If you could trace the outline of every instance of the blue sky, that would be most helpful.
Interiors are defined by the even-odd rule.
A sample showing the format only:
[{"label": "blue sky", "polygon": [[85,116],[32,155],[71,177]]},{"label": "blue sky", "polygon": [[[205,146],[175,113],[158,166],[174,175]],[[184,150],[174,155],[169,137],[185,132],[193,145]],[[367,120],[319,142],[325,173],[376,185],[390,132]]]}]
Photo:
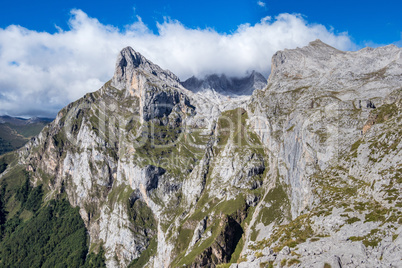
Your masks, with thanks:
[{"label": "blue sky", "polygon": [[123,29],[125,25],[132,24],[136,19],[136,15],[140,16],[146,25],[156,32],[156,22],[162,22],[167,17],[179,21],[189,28],[212,28],[221,33],[229,33],[235,31],[238,25],[246,23],[254,24],[266,16],[275,16],[281,13],[300,13],[311,23],[318,23],[339,32],[348,32],[354,42],[360,46],[386,44],[397,42],[401,40],[402,24],[402,1],[398,0],[373,1],[339,0],[335,2],[315,1],[300,1],[272,0],[256,1],[252,0],[238,1],[213,1],[207,0],[199,1],[177,0],[170,1],[166,0],[131,1],[107,1],[103,0],[95,1],[64,0],[60,1],[23,1],[2,1],[0,12],[0,27],[4,28],[12,24],[20,25],[29,29],[48,32],[52,33],[56,31],[55,24],[64,29],[68,29],[69,12],[73,9],[81,9],[91,17],[97,18],[104,24],[112,25]]},{"label": "blue sky", "polygon": [[356,50],[368,45],[373,47],[390,44],[401,46],[402,19],[400,13],[402,5],[400,0],[376,1],[337,1],[330,4],[322,1],[281,1],[277,0],[237,1],[161,1],[96,1],[92,2],[72,0],[44,1],[23,1],[2,1],[0,12],[0,114],[24,116],[55,116],[58,110],[87,93],[98,89],[113,76],[114,65],[117,54],[123,47],[130,46],[163,68],[171,70],[183,80],[193,75],[200,77],[213,73],[224,73],[230,76],[242,76],[254,70],[259,71],[268,78],[272,55],[279,50],[304,46],[317,38],[341,50]]}]

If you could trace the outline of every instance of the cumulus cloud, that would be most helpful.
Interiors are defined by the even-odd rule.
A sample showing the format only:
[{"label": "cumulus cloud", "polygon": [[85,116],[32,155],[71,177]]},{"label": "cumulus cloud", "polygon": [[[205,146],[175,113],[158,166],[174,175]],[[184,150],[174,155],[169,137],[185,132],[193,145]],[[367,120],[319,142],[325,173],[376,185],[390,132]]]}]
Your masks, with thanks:
[{"label": "cumulus cloud", "polygon": [[255,25],[246,24],[240,25],[236,31],[230,34],[221,34],[211,29],[190,29],[178,21],[168,20],[157,24],[158,33],[154,34],[142,21],[139,16],[136,22],[122,29],[100,23],[97,19],[88,17],[82,10],[72,10],[68,30],[59,29],[57,33],[38,32],[14,25],[0,30],[0,110],[0,114],[54,116],[59,109],[88,92],[97,90],[101,85],[112,77],[117,54],[123,47],[130,46],[161,67],[172,71],[183,80],[193,75],[200,76],[210,73],[223,73],[233,76],[243,75],[252,70],[256,70],[268,76],[272,55],[278,50],[303,46],[318,38],[334,47],[345,50],[353,49],[354,45],[346,33],[336,33],[319,24],[309,24],[301,15],[289,14],[281,14],[272,19],[268,16]]},{"label": "cumulus cloud", "polygon": [[258,1],[257,4],[261,7],[265,7],[266,5],[266,3],[262,1]]}]

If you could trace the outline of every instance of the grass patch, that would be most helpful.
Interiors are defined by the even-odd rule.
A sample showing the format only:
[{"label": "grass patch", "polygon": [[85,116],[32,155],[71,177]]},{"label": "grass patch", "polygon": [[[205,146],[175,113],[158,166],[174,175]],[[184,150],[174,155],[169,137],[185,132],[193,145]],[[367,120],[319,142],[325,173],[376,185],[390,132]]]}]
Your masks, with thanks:
[{"label": "grass patch", "polygon": [[365,215],[365,222],[385,221],[385,215],[388,213],[388,209],[384,208],[379,205],[376,205],[371,212]]},{"label": "grass patch", "polygon": [[290,216],[289,211],[290,207],[290,203],[287,195],[282,185],[278,181],[276,187],[270,190],[267,194],[264,200],[266,203],[266,207],[262,208],[259,217],[259,221],[263,223],[266,226],[270,224],[275,221],[279,223],[283,218],[287,218]]},{"label": "grass patch", "polygon": [[256,258],[260,258],[264,256],[262,253],[263,252],[256,252],[255,255]]},{"label": "grass patch", "polygon": [[374,229],[370,231],[370,233],[364,236],[353,236],[348,239],[354,242],[357,241],[362,241],[362,242],[366,247],[370,247],[369,246],[373,248],[378,246],[378,245],[381,240],[381,234],[377,234],[381,232],[380,231],[379,229]]},{"label": "grass patch", "polygon": [[291,266],[292,265],[301,263],[301,261],[297,259],[290,259],[287,263],[288,266]]},{"label": "grass patch", "polygon": [[220,264],[216,265],[216,268],[229,268],[231,265],[231,263],[227,263],[225,264]]},{"label": "grass patch", "polygon": [[356,222],[361,220],[357,217],[353,217],[346,220],[347,225],[348,224],[351,224],[355,222]]},{"label": "grass patch", "polygon": [[313,231],[311,227],[308,219],[309,215],[304,214],[289,223],[285,225],[278,226],[274,231],[270,238],[258,241],[256,245],[250,247],[251,249],[256,250],[260,250],[264,248],[269,247],[273,248],[274,252],[279,252],[283,247],[288,246],[292,248],[296,247],[299,244],[304,242],[313,235]]}]

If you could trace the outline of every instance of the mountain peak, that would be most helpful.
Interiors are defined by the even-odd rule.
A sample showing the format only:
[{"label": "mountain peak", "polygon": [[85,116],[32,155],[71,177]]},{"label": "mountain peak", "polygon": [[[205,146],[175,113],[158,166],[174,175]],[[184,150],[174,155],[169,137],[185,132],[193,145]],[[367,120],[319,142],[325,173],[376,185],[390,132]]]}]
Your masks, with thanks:
[{"label": "mountain peak", "polygon": [[298,65],[303,63],[303,59],[308,58],[313,58],[320,61],[324,61],[328,60],[332,55],[341,54],[345,54],[345,52],[339,50],[323,42],[319,39],[315,39],[317,40],[311,42],[306,46],[300,48],[298,47],[294,49],[286,49],[275,53],[272,58],[272,68],[271,72],[276,68],[280,66],[285,65],[293,66],[294,64],[298,64]]},{"label": "mountain peak", "polygon": [[169,82],[176,84],[180,83],[179,82],[179,78],[168,70],[164,70],[160,67],[149,60],[140,53],[135,51],[132,47],[128,46],[121,50],[117,58],[115,68],[115,72],[112,81],[113,86],[119,89],[127,89],[131,87],[131,83],[135,75],[139,72],[145,73],[159,77],[162,81]]},{"label": "mountain peak", "polygon": [[152,63],[139,53],[135,51],[132,47],[128,46],[121,50],[117,63],[120,67],[127,66],[127,64],[131,63],[134,67],[138,68],[141,64],[146,65],[152,64]]},{"label": "mountain peak", "polygon": [[325,43],[319,39],[317,39],[308,43],[310,44],[308,46],[314,47],[317,48],[317,47],[330,48],[335,49],[335,48]]}]

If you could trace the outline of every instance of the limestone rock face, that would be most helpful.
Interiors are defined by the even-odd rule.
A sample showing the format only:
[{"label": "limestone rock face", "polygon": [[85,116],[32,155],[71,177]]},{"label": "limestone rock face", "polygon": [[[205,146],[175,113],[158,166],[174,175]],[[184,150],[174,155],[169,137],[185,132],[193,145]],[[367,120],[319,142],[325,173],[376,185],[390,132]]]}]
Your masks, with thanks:
[{"label": "limestone rock face", "polygon": [[[402,82],[402,50],[392,45],[375,49],[367,48],[354,52],[342,52],[316,40],[305,47],[277,52],[272,59],[272,70],[266,89],[254,92],[247,109],[255,115],[254,128],[270,153],[270,166],[276,166],[277,177],[288,187],[291,216],[287,224],[275,227],[270,225],[261,218],[261,224],[255,226],[260,230],[257,240],[261,240],[258,245],[249,240],[249,254],[257,254],[262,247],[269,246],[277,250],[291,244],[296,248],[297,262],[280,251],[275,258],[258,258],[253,263],[270,261],[276,264],[285,263],[310,267],[322,267],[326,262],[334,267],[399,266],[401,262],[390,255],[380,261],[377,256],[388,247],[400,252],[401,243],[388,240],[392,232],[395,239],[400,236],[400,223],[401,181],[398,173],[390,170],[400,170],[402,163],[400,131]],[[397,225],[389,231],[389,225]],[[300,230],[288,232],[295,227]]]},{"label": "limestone rock face", "polygon": [[[107,267],[126,267],[131,264],[146,267],[213,267],[222,263],[233,263],[231,267],[299,266],[304,267],[323,267],[325,263],[335,267],[402,267],[401,205],[402,173],[401,113],[402,103],[402,50],[394,46],[348,52],[339,51],[317,40],[305,47],[277,52],[272,59],[272,68],[268,83],[256,72],[245,78],[230,78],[214,75],[202,79],[192,78],[182,83],[174,74],[157,66],[128,46],[119,53],[113,78],[97,91],[89,94],[62,109],[55,120],[18,152],[18,160],[13,164],[23,166],[29,172],[33,185],[43,184],[47,200],[65,196],[73,206],[78,206],[89,233],[91,249],[104,248]],[[0,176],[8,172],[10,165]]]},{"label": "limestone rock face", "polygon": [[[273,56],[272,63],[272,72],[268,82],[268,90],[256,92],[251,99],[249,107],[259,116],[269,118],[263,122],[256,122],[256,127],[264,143],[268,144],[276,154],[281,154],[286,172],[282,174],[298,191],[295,195],[306,193],[306,197],[291,198],[293,202],[299,202],[303,203],[298,212],[293,211],[293,218],[310,203],[307,196],[311,194],[308,182],[303,179],[317,171],[315,165],[322,170],[332,163],[340,161],[340,154],[351,147],[351,142],[359,139],[365,127],[366,122],[376,107],[383,104],[389,94],[398,94],[402,81],[401,71],[402,67],[401,49],[394,46],[372,49],[367,48],[356,52],[341,52],[317,40],[306,47],[300,49],[280,51]],[[277,131],[278,137],[273,137],[270,131]]]}]

